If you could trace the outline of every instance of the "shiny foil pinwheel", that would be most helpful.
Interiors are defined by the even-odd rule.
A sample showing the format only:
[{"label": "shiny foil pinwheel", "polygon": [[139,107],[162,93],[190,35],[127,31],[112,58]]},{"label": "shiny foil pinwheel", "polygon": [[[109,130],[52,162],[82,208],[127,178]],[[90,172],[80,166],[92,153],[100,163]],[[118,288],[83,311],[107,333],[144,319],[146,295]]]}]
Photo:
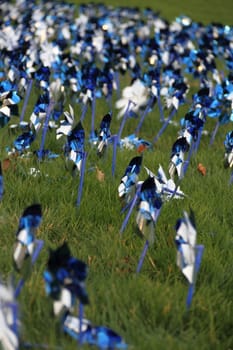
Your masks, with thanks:
[{"label": "shiny foil pinwheel", "polygon": [[18,296],[24,284],[26,278],[37,258],[43,246],[44,242],[41,240],[36,239],[36,232],[41,222],[42,218],[42,212],[40,204],[33,204],[25,209],[19,221],[19,226],[16,235],[16,239],[14,247],[13,255],[13,259],[14,265],[16,270],[23,275],[18,284],[16,288],[15,295]]},{"label": "shiny foil pinwheel", "polygon": [[89,301],[85,286],[85,282],[88,270],[87,265],[83,262],[71,256],[70,250],[66,242],[55,250],[49,250],[49,258],[47,264],[47,268],[44,273],[45,287],[47,295],[51,297],[53,301],[54,314],[57,316],[64,313],[72,311],[74,305],[77,299],[83,304],[87,304]]},{"label": "shiny foil pinwheel", "polygon": [[112,118],[112,114],[111,113],[107,113],[103,118],[100,124],[100,128],[98,138],[97,151],[97,155],[101,157],[104,153],[108,144],[109,140],[111,136],[110,126]]},{"label": "shiny foil pinwheel", "polygon": [[65,146],[65,155],[67,156],[68,160],[71,160],[74,164],[73,169],[74,171],[77,169],[79,173],[81,171],[82,163],[83,159],[85,155],[84,147],[85,137],[85,133],[81,122],[79,122],[72,130],[68,135],[67,138],[67,142]]},{"label": "shiny foil pinwheel", "polygon": [[176,232],[175,242],[177,249],[177,265],[180,269],[187,280],[189,284],[189,288],[186,303],[188,309],[191,305],[191,304],[195,288],[196,279],[200,266],[204,249],[204,245],[197,245],[196,243],[197,235],[194,217],[193,211],[189,216],[187,212],[184,212],[183,218],[177,220],[176,227],[175,226]]},{"label": "shiny foil pinwheel", "polygon": [[118,187],[118,193],[119,197],[123,202],[124,205],[128,205],[132,199],[135,194],[136,190],[136,186],[138,181],[138,176],[141,169],[142,159],[141,155],[136,157],[132,158],[127,167]]}]

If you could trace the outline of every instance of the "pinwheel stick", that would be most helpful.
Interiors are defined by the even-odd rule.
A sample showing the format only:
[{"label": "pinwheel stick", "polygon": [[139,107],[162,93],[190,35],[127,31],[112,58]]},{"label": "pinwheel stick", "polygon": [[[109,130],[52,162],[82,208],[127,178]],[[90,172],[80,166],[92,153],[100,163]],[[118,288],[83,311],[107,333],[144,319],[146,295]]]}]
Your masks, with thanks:
[{"label": "pinwheel stick", "polygon": [[92,107],[91,120],[91,133],[90,137],[93,138],[95,134],[94,123],[95,125],[95,116],[96,104],[96,100],[95,91],[93,91]]},{"label": "pinwheel stick", "polygon": [[142,252],[137,266],[136,273],[139,273],[142,267],[147,251],[149,247],[149,243],[147,239],[144,245],[143,251]]},{"label": "pinwheel stick", "polygon": [[170,113],[168,117],[164,122],[163,125],[153,140],[154,143],[156,143],[165,130],[175,114],[176,114],[177,111],[176,108],[173,108]]},{"label": "pinwheel stick", "polygon": [[80,178],[78,192],[77,200],[76,205],[79,206],[80,206],[82,194],[84,178],[85,170],[85,166],[86,162],[87,154],[88,153],[84,152],[83,158],[82,160],[80,174]]},{"label": "pinwheel stick", "polygon": [[130,100],[129,99],[127,107],[123,116],[120,127],[118,133],[118,140],[120,141],[123,130],[126,120],[127,120],[130,109],[130,105],[134,103]]},{"label": "pinwheel stick", "polygon": [[[149,246],[149,242],[147,239],[144,245],[143,251],[142,252],[137,266],[136,273],[139,273],[141,269],[147,252]],[[155,226],[158,219],[162,207],[161,206],[158,210],[157,208],[156,215],[154,220],[154,224]]]},{"label": "pinwheel stick", "polygon": [[86,114],[88,108],[88,104],[83,104],[82,109],[80,120],[82,122],[83,121]]},{"label": "pinwheel stick", "polygon": [[82,328],[83,312],[83,305],[80,301],[79,304],[79,344],[82,345]]},{"label": "pinwheel stick", "polygon": [[112,175],[113,177],[115,173],[116,161],[117,150],[118,140],[118,135],[113,135],[112,138],[113,144],[113,148],[112,163]]},{"label": "pinwheel stick", "polygon": [[189,309],[191,305],[193,296],[195,291],[195,282],[198,272],[200,268],[202,258],[204,250],[204,246],[202,245],[198,245],[195,247],[196,251],[195,261],[194,272],[194,282],[189,284],[189,288],[187,296],[186,303],[187,309]]},{"label": "pinwheel stick", "polygon": [[39,158],[40,162],[42,160],[44,147],[46,136],[49,124],[50,115],[54,105],[54,101],[52,100],[50,100],[46,113],[46,115],[43,129],[42,134],[41,144],[40,146],[39,153]]},{"label": "pinwheel stick", "polygon": [[197,141],[196,139],[194,146],[194,150],[196,153],[199,147],[202,134],[203,127],[202,129],[201,127],[198,131]]},{"label": "pinwheel stick", "polygon": [[210,144],[211,145],[212,145],[214,141],[218,130],[220,125],[220,121],[218,120],[213,131],[211,135]]},{"label": "pinwheel stick", "polygon": [[22,110],[20,116],[20,122],[22,122],[23,121],[26,110],[28,103],[32,88],[33,81],[31,78],[28,83],[25,96],[23,105]]},{"label": "pinwheel stick", "polygon": [[229,182],[230,186],[233,182],[233,171],[232,171]]},{"label": "pinwheel stick", "polygon": [[193,141],[189,150],[188,156],[185,162],[184,161],[183,169],[182,173],[181,178],[183,178],[187,171],[190,161],[191,157],[195,147]]},{"label": "pinwheel stick", "polygon": [[141,186],[138,186],[138,187],[135,194],[128,211],[128,213],[127,213],[125,218],[123,222],[120,230],[120,234],[122,234],[125,229],[126,226],[129,220],[131,214],[137,202],[138,196],[140,192],[141,188]]},{"label": "pinwheel stick", "polygon": [[147,105],[142,114],[136,129],[135,130],[135,134],[139,133],[140,130],[147,114],[148,114],[150,110],[154,100],[154,98],[155,97],[151,96],[147,104]]},{"label": "pinwheel stick", "polygon": [[163,122],[164,122],[164,113],[162,105],[161,100],[160,94],[158,94],[157,99],[158,106],[160,115],[160,121]]},{"label": "pinwheel stick", "polygon": [[[39,255],[42,248],[43,248],[44,242],[43,240],[37,240],[36,238],[35,243],[35,247],[31,261],[33,266]],[[15,290],[15,294],[14,295],[16,299],[19,295],[23,287],[26,280],[24,279],[26,278],[21,278]]]}]

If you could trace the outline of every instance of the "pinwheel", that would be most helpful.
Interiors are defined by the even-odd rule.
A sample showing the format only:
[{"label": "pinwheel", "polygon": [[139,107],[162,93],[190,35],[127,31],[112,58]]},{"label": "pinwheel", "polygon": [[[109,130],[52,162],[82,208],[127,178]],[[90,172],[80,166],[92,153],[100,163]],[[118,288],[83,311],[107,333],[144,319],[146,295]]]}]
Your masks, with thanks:
[{"label": "pinwheel", "polygon": [[233,165],[233,131],[229,131],[231,132],[227,132],[226,136],[224,141],[225,151],[224,161],[225,167],[230,167],[230,169]]},{"label": "pinwheel", "polygon": [[37,134],[40,129],[42,124],[46,116],[46,111],[48,110],[49,102],[50,102],[49,91],[47,90],[43,90],[43,91],[39,96],[35,105],[32,113],[30,117],[30,120]]},{"label": "pinwheel", "polygon": [[60,126],[56,131],[56,138],[58,139],[62,137],[62,135],[68,136],[71,133],[74,122],[74,111],[71,105],[69,105],[69,112],[67,111],[64,112],[65,119],[60,121]]},{"label": "pinwheel", "polygon": [[161,165],[159,165],[158,171],[156,176],[151,170],[150,170],[146,167],[144,167],[148,175],[154,179],[156,186],[156,192],[160,195],[162,200],[164,201],[168,201],[171,199],[179,199],[184,198],[185,194],[181,191],[179,186],[176,186],[176,185],[173,179],[168,179]]},{"label": "pinwheel", "polygon": [[122,178],[121,179],[120,185],[118,187],[118,194],[120,199],[124,201],[122,202],[127,205],[129,204],[135,194],[136,190],[136,186],[138,181],[138,176],[141,169],[142,159],[141,155],[136,157],[132,158],[128,165]]},{"label": "pinwheel", "polygon": [[81,171],[82,161],[85,153],[84,148],[85,137],[85,133],[81,122],[79,122],[71,131],[67,136],[67,142],[65,146],[65,154],[69,160],[71,160],[74,164],[74,171],[76,168],[79,172]]},{"label": "pinwheel", "polygon": [[18,305],[15,299],[13,285],[9,282],[7,286],[0,281],[0,345],[1,349],[6,350],[17,350],[19,345],[18,324],[19,326],[18,313]]},{"label": "pinwheel", "polygon": [[[143,83],[143,82],[138,79],[137,78],[130,86],[126,87],[122,90],[122,98],[117,101],[116,104],[116,108],[120,110],[118,114],[118,118],[119,118],[123,117],[126,113],[127,109],[129,113],[129,115],[133,115],[137,113],[138,113],[139,109],[143,107],[147,103],[148,97],[148,89]],[[128,108],[129,102],[130,101],[132,102],[130,106],[130,108]]]},{"label": "pinwheel", "polygon": [[111,118],[112,120],[112,115],[111,113],[107,113],[103,118],[100,124],[100,129],[99,133],[98,138],[97,152],[98,156],[103,156],[103,155],[108,144],[109,140],[111,136],[110,128]]},{"label": "pinwheel", "polygon": [[135,148],[139,151],[141,150],[150,149],[152,148],[152,143],[143,139],[139,137],[134,134],[132,134],[120,140],[120,146],[121,148],[125,148],[131,150]]},{"label": "pinwheel", "polygon": [[182,178],[184,174],[183,170],[184,162],[184,157],[185,153],[187,153],[189,149],[189,144],[187,141],[186,137],[182,136],[181,136],[179,137],[178,137],[174,144],[173,143],[172,149],[169,167],[169,175],[173,180],[176,174],[180,180]]},{"label": "pinwheel", "polygon": [[186,212],[184,212],[184,217],[177,220],[176,227],[176,234],[175,241],[177,248],[177,264],[188,281],[189,285],[189,289],[186,302],[187,308],[190,308],[195,288],[196,279],[200,266],[204,249],[204,245],[196,245],[196,238],[197,234],[196,229],[194,215],[192,211],[190,215]]},{"label": "pinwheel", "polygon": [[8,81],[2,81],[0,84],[0,127],[4,127],[9,121],[12,115],[18,115],[18,105],[21,99],[16,90],[15,89],[14,85],[12,84]]},{"label": "pinwheel", "polygon": [[40,252],[43,246],[44,242],[35,238],[35,233],[41,222],[42,218],[41,206],[38,204],[33,204],[25,209],[19,221],[19,226],[16,235],[16,240],[13,255],[13,260],[15,268],[19,272],[23,271],[23,276],[19,282],[15,292],[15,296],[18,296],[24,284],[26,277],[27,279],[26,273],[28,272],[26,266],[28,266],[27,261],[29,264],[29,266],[34,264],[37,259]]},{"label": "pinwheel", "polygon": [[128,348],[127,344],[125,342],[120,335],[111,329],[104,326],[96,326],[92,325],[90,321],[86,319],[83,319],[81,331],[80,333],[80,323],[79,318],[69,315],[65,318],[64,325],[64,331],[70,335],[78,341],[82,338],[82,343],[87,344],[98,347],[101,350],[112,350],[117,349],[124,350]]},{"label": "pinwheel", "polygon": [[29,149],[32,143],[35,139],[36,136],[35,133],[31,130],[27,131],[24,132],[24,133],[17,137],[15,141],[14,142],[14,146],[16,151],[20,154],[22,154],[25,150]]},{"label": "pinwheel", "polygon": [[[89,300],[84,283],[86,279],[88,270],[87,265],[82,261],[71,256],[69,246],[65,243],[55,250],[50,250],[50,253],[47,265],[47,269],[44,273],[44,276],[46,292],[53,300],[53,308],[55,316],[59,316],[62,323],[66,320],[67,316],[72,312],[76,302],[77,297],[80,301],[79,308],[79,333],[82,333],[83,311],[82,304],[88,304]],[[70,332],[70,327],[65,326],[64,331]]]},{"label": "pinwheel", "polygon": [[136,222],[140,233],[146,240],[139,262],[137,268],[137,273],[139,273],[141,269],[145,256],[149,246],[153,244],[155,239],[155,227],[162,205],[162,201],[160,195],[157,193],[156,186],[154,179],[150,176],[142,183],[139,194],[139,199],[138,210],[136,218]]}]

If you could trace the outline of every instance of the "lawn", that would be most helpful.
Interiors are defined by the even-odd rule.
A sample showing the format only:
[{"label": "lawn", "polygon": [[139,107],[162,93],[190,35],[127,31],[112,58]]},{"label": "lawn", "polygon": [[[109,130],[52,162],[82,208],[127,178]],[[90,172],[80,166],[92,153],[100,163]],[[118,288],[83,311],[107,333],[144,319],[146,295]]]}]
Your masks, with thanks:
[{"label": "lawn", "polygon": [[[46,344],[48,349],[58,349],[71,350],[77,348],[90,349],[87,345],[77,345],[77,341],[62,332],[61,325],[53,314],[52,301],[46,294],[43,273],[47,267],[49,248],[55,249],[67,241],[73,256],[87,263],[89,270],[85,285],[91,302],[85,308],[85,317],[95,325],[104,325],[119,333],[129,345],[130,350],[210,349],[233,350],[233,300],[232,296],[233,276],[232,204],[233,188],[229,183],[232,169],[224,168],[224,141],[226,133],[232,130],[231,122],[221,125],[211,146],[209,142],[217,120],[207,117],[198,151],[193,153],[185,177],[178,183],[186,197],[164,202],[155,229],[155,243],[149,248],[140,273],[136,274],[137,265],[145,240],[137,234],[135,207],[123,234],[119,233],[125,216],[121,212],[121,204],[118,194],[118,187],[129,161],[140,154],[137,149],[117,148],[115,170],[112,175],[113,145],[109,144],[104,157],[97,157],[95,146],[88,142],[92,119],[92,105],[89,104],[83,123],[86,137],[85,148],[87,155],[81,203],[77,207],[77,200],[80,178],[78,174],[72,176],[71,165],[64,156],[65,136],[57,140],[55,129],[49,129],[46,135],[45,148],[57,154],[57,158],[40,160],[32,153],[40,148],[43,127],[30,147],[32,155],[28,157],[9,156],[6,148],[12,148],[13,142],[19,134],[19,130],[10,129],[9,125],[18,123],[19,118],[14,116],[1,130],[1,147],[0,151],[3,170],[4,194],[0,206],[1,237],[0,271],[3,281],[13,275],[16,283],[20,277],[13,268],[12,253],[20,217],[26,207],[34,203],[40,203],[42,207],[42,222],[37,231],[37,238],[44,241],[44,246],[18,298],[21,324],[20,329],[21,349],[27,348],[25,343]],[[194,79],[191,74],[186,74],[190,88],[183,105],[179,107],[173,119],[178,123],[169,125],[155,144],[153,140],[162,126],[157,102],[147,115],[140,130],[139,136],[152,143],[152,147],[143,152],[143,162],[139,180],[144,181],[147,177],[144,165],[156,174],[160,164],[167,175],[172,145],[175,141],[181,128],[179,122],[189,110],[193,96],[200,88],[200,79]],[[185,302],[188,290],[188,283],[176,264],[175,227],[178,218],[183,217],[183,212],[192,210],[195,214],[197,235],[197,242],[205,247],[191,308],[187,311]],[[214,23],[232,25],[232,1],[177,1],[167,0],[159,3],[134,0],[129,5],[142,8],[150,7],[169,22],[174,21],[177,16],[186,15],[205,26]],[[74,108],[75,124],[79,121],[82,111],[82,107],[75,94],[71,94],[67,88],[64,110],[68,112],[70,103]],[[97,131],[103,116],[111,110],[103,96],[96,99],[95,114],[95,127]],[[24,118],[25,122],[29,120],[41,89],[34,82]],[[116,135],[122,121],[118,119],[115,104],[118,98],[117,91],[113,91],[111,133]],[[124,126],[122,137],[133,134],[140,118],[128,118]],[[229,72],[226,68],[223,57],[216,57],[217,66],[226,77]],[[120,77],[120,90],[130,84],[131,78],[128,72]],[[103,2],[114,7],[127,5],[123,0]],[[197,170],[199,162],[206,167],[205,177]],[[37,176],[29,175],[32,168],[37,170]],[[19,115],[22,110],[24,98],[19,103]],[[105,177],[98,178],[99,170]],[[11,162],[4,168],[9,157]]]}]

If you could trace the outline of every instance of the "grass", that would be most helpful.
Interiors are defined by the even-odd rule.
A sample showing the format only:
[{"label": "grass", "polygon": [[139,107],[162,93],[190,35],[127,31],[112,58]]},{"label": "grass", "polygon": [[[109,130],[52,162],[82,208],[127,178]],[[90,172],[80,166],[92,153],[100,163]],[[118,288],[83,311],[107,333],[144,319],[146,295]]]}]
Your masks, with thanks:
[{"label": "grass", "polygon": [[[233,187],[229,185],[230,170],[223,167],[224,148],[223,143],[226,132],[231,130],[232,126],[228,124],[219,129],[214,144],[209,147],[210,135],[203,136],[198,151],[192,158],[186,175],[181,184],[181,188],[187,196],[184,200],[174,200],[164,204],[156,227],[156,241],[154,246],[150,247],[140,274],[135,274],[137,263],[144,243],[136,234],[134,211],[122,236],[118,235],[124,217],[120,213],[120,206],[117,190],[122,175],[130,159],[138,153],[134,150],[119,150],[117,154],[116,171],[113,177],[111,173],[112,149],[109,149],[104,159],[97,159],[95,152],[87,143],[88,155],[81,206],[76,206],[79,178],[71,176],[67,170],[62,152],[63,141],[57,142],[53,131],[47,134],[46,147],[62,155],[56,160],[39,162],[34,158],[12,160],[10,168],[3,172],[5,191],[3,200],[0,207],[1,244],[0,267],[1,275],[5,280],[13,270],[11,256],[19,218],[26,207],[35,202],[41,203],[43,211],[43,220],[38,232],[38,238],[44,240],[45,245],[21,294],[19,300],[22,325],[21,334],[23,340],[34,343],[46,343],[51,350],[57,346],[70,350],[77,348],[76,342],[62,333],[59,325],[53,317],[51,300],[45,295],[44,283],[42,275],[48,258],[48,247],[55,248],[66,240],[74,256],[88,263],[89,272],[86,284],[91,302],[85,309],[86,317],[95,324],[108,326],[123,336],[132,350],[176,349],[233,350],[233,307],[232,300],[233,268],[232,205]],[[176,220],[190,208],[194,210],[197,224],[198,244],[204,244],[205,249],[192,306],[188,313],[185,308],[185,301],[188,288],[186,281],[176,266],[176,249],[174,243]],[[169,20],[182,13],[189,15],[194,19],[208,23],[215,21],[231,24],[232,20],[229,1],[198,1],[181,2],[169,0],[153,5],[163,16]],[[176,138],[179,127],[169,126],[152,150],[144,153],[143,164],[155,172],[161,163],[167,173],[171,147]],[[145,119],[141,134],[150,141],[160,128],[158,111],[156,107]],[[16,136],[8,131],[7,127],[1,130],[1,160],[6,158],[5,146],[11,146]],[[96,126],[108,110],[104,101],[97,101],[96,114]],[[36,99],[37,92],[35,87],[24,119],[28,120]],[[96,176],[96,172],[87,170],[97,165],[105,173],[105,180],[101,183]],[[132,133],[135,127],[135,119],[125,123],[124,136]],[[91,113],[89,109],[83,124],[88,136],[91,117]],[[207,167],[207,173],[204,178],[197,170],[197,165],[201,162]],[[32,166],[40,170],[40,174],[35,177],[29,175],[29,170]],[[206,127],[210,134],[214,127],[214,121],[208,119]],[[176,117],[178,122],[188,108],[186,104]],[[112,132],[116,132],[120,122],[113,118]],[[74,105],[77,122],[80,114],[80,106]],[[32,150],[38,149],[40,142],[40,135],[33,145]],[[111,1],[111,5],[126,5],[123,1]],[[151,1],[143,1],[144,6],[152,6]],[[140,179],[146,179],[146,173],[142,171]],[[135,0],[134,5],[139,6],[142,2]],[[113,109],[113,117],[117,113]]]}]

